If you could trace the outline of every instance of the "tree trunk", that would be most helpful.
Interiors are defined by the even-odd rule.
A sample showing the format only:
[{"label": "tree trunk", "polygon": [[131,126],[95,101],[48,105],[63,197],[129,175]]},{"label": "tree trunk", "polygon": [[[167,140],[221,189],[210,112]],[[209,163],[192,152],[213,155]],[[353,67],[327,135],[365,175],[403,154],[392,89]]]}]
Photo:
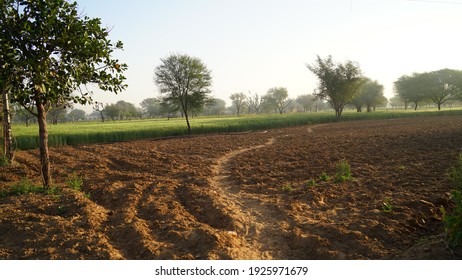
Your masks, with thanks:
[{"label": "tree trunk", "polygon": [[41,103],[41,101],[37,101],[36,103],[38,115],[37,113],[39,129],[39,144],[40,152],[41,168],[42,182],[44,187],[48,187],[52,185],[51,171],[49,159],[48,139],[48,135],[46,117],[47,112],[46,112],[44,104]]},{"label": "tree trunk", "polygon": [[188,133],[190,136],[191,132],[191,128],[188,115],[187,111],[185,111],[184,114],[186,121],[188,129]]},{"label": "tree trunk", "polygon": [[438,111],[442,110],[441,109],[441,103],[439,103],[437,104],[438,108]]},{"label": "tree trunk", "polygon": [[336,117],[336,121],[339,121],[342,113],[342,108],[336,108],[335,111]]},{"label": "tree trunk", "polygon": [[11,129],[10,112],[9,105],[8,94],[5,90],[2,95],[3,95],[3,125],[4,147],[4,154],[10,164],[13,161],[14,153],[13,154],[12,135]]}]

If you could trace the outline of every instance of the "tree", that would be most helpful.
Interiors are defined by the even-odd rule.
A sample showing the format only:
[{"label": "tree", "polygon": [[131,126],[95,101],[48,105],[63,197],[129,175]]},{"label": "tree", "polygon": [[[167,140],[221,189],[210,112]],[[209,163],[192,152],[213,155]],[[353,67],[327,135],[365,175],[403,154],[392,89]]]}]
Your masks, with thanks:
[{"label": "tree", "polygon": [[183,54],[173,54],[161,60],[161,64],[155,68],[155,75],[154,80],[159,90],[161,95],[164,94],[163,101],[169,104],[175,105],[181,110],[185,117],[189,135],[191,132],[191,128],[189,120],[189,113],[198,109],[202,109],[208,98],[207,94],[210,93],[211,80],[211,76],[210,72],[205,65],[200,59]]},{"label": "tree", "polygon": [[1,28],[0,41],[0,92],[1,95],[0,100],[1,105],[0,118],[2,124],[1,131],[2,129],[3,144],[2,142],[3,150],[3,154],[10,164],[13,160],[14,154],[13,149],[11,123],[10,98],[10,92],[12,89],[11,84],[15,74],[13,70],[14,70],[16,55],[16,51],[13,47],[7,33],[7,27],[12,23],[12,19],[6,16],[7,10],[7,3],[0,2],[0,24]]},{"label": "tree", "polygon": [[[385,104],[387,100],[384,95],[384,87],[377,81],[373,81],[368,78],[364,78],[363,82],[359,90],[359,94],[352,100],[362,104],[366,106],[367,112],[371,112],[374,107],[374,109],[378,106]],[[358,108],[358,103],[356,103],[356,107]]]},{"label": "tree", "polygon": [[106,104],[105,111],[106,116],[112,120],[115,121],[115,120],[120,119],[121,115],[121,108],[115,104],[109,104],[111,105]]},{"label": "tree", "polygon": [[48,112],[48,116],[51,120],[53,125],[56,125],[60,119],[63,120],[65,119],[67,111],[67,106],[71,107],[67,104],[65,105],[51,104],[51,106]]},{"label": "tree", "polygon": [[304,94],[306,95],[301,95],[296,98],[296,102],[302,107],[304,112],[311,112],[317,101],[316,98],[316,96],[312,94]]},{"label": "tree", "polygon": [[453,70],[449,69],[443,69],[431,72],[427,75],[430,80],[431,86],[430,90],[429,97],[437,106],[439,111],[441,109],[441,105],[452,98],[454,98],[459,94],[461,90],[457,85],[461,83],[462,77],[462,71]]},{"label": "tree", "polygon": [[236,93],[232,94],[229,98],[231,99],[233,105],[236,110],[237,116],[241,115],[240,114],[240,112],[244,105],[245,104],[246,96],[244,93],[240,92],[241,93]]},{"label": "tree", "polygon": [[119,114],[117,117],[120,119],[128,119],[134,117],[140,117],[140,111],[136,108],[134,104],[121,100],[114,104],[118,109]]},{"label": "tree", "polygon": [[263,98],[256,93],[252,96],[249,90],[249,96],[247,97],[247,101],[249,108],[249,110],[253,109],[257,115],[260,111],[263,103]]},{"label": "tree", "polygon": [[103,123],[105,120],[105,110],[104,106],[102,102],[97,102],[96,100],[93,105],[93,109],[94,111],[99,113],[102,121]]},{"label": "tree", "polygon": [[273,87],[275,88],[270,88],[267,93],[270,101],[276,107],[280,114],[282,114],[284,110],[291,102],[291,101],[288,97],[288,92],[286,88],[282,87]]},{"label": "tree", "polygon": [[405,105],[404,103],[399,96],[400,95],[394,95],[394,96],[390,98],[390,106],[393,108],[401,108],[405,107]]},{"label": "tree", "polygon": [[414,110],[417,110],[419,103],[429,99],[429,92],[431,88],[430,81],[428,73],[422,74],[417,73],[413,73],[412,76],[403,75],[394,83],[395,91],[401,99],[405,104],[410,102],[414,103]]},{"label": "tree", "polygon": [[74,121],[85,120],[86,114],[86,112],[84,110],[80,109],[74,109],[68,113],[67,118],[70,120],[74,122]]},{"label": "tree", "polygon": [[16,121],[24,122],[27,128],[28,125],[29,126],[30,121],[36,119],[34,118],[36,117],[23,107],[18,104],[14,104],[13,109],[14,114],[14,118],[12,118]]},{"label": "tree", "polygon": [[11,48],[7,55],[8,70],[15,74],[11,82],[12,101],[20,104],[37,117],[39,126],[41,173],[44,186],[48,188],[52,183],[48,144],[47,114],[52,104],[62,104],[68,102],[84,104],[90,103],[92,92],[88,90],[87,85],[94,84],[104,91],[117,93],[125,89],[123,71],[128,67],[112,57],[113,50],[124,48],[120,40],[114,44],[108,39],[109,29],[101,27],[101,19],[78,15],[77,2],[69,3],[64,0],[4,0],[1,7],[2,29],[2,41],[7,41]]},{"label": "tree", "polygon": [[214,98],[209,101],[209,102],[206,103],[204,113],[207,115],[223,115],[225,112],[226,107],[226,103],[224,100],[216,98]]},{"label": "tree", "polygon": [[151,118],[157,115],[160,115],[161,111],[161,102],[156,98],[145,98],[140,104],[140,105],[144,114],[148,115],[149,118]]},{"label": "tree", "polygon": [[323,60],[317,55],[317,59],[313,65],[307,64],[308,69],[316,75],[319,81],[318,85],[318,89],[315,93],[316,96],[322,100],[326,100],[332,107],[335,111],[337,121],[340,117],[346,104],[350,102],[358,92],[359,88],[363,81],[361,71],[359,65],[353,61],[348,61],[343,64],[333,62],[331,56]]}]

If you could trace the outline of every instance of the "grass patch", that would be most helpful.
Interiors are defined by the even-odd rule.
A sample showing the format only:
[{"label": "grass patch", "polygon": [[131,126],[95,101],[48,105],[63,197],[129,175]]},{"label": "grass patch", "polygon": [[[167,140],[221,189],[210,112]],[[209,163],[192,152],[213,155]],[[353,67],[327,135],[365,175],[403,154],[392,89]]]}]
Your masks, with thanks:
[{"label": "grass patch", "polygon": [[445,229],[448,240],[450,244],[455,246],[462,245],[462,154],[460,154],[458,161],[450,170],[448,175],[455,188],[451,194],[455,206],[451,213],[448,213],[442,205],[441,210],[443,216],[443,221],[445,225]]},{"label": "grass patch", "polygon": [[341,160],[343,161],[338,162],[336,166],[335,182],[342,183],[347,181],[352,180],[351,169],[350,163],[346,160]]},{"label": "grass patch", "polygon": [[324,181],[322,182],[326,182],[330,180],[331,179],[329,175],[325,172],[321,172],[323,173],[319,176],[319,180]]},{"label": "grass patch", "polygon": [[83,179],[80,177],[75,173],[74,173],[67,179],[66,183],[68,187],[72,189],[77,191],[81,191],[83,184]]},{"label": "grass patch", "polygon": [[314,179],[309,179],[311,180],[307,180],[305,183],[306,186],[308,187],[312,187],[317,185],[316,180]]},{"label": "grass patch", "polygon": [[23,178],[21,181],[14,185],[6,189],[5,188],[0,191],[0,197],[14,196],[25,195],[32,193],[38,193],[52,195],[60,194],[61,188],[57,186],[53,186],[46,188],[40,185],[36,185],[26,178]]},{"label": "grass patch", "polygon": [[3,155],[0,155],[0,167],[1,167],[9,165],[9,163],[8,158]]}]

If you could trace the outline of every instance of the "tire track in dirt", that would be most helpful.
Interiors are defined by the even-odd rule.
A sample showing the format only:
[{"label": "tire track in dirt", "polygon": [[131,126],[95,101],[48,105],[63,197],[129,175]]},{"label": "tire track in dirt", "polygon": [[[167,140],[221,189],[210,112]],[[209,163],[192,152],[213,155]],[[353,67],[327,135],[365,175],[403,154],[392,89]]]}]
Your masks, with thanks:
[{"label": "tire track in dirt", "polygon": [[213,174],[209,180],[212,187],[218,195],[218,201],[230,211],[229,215],[234,219],[235,230],[237,237],[244,237],[247,243],[240,248],[233,248],[234,251],[239,253],[239,259],[282,259],[286,257],[286,251],[290,249],[284,247],[287,242],[287,233],[290,226],[288,222],[281,218],[282,213],[276,209],[272,209],[265,205],[264,201],[249,194],[240,191],[239,186],[234,185],[230,177],[230,172],[228,164],[234,157],[252,150],[261,149],[273,145],[276,140],[273,136],[266,143],[233,151],[221,156],[213,167]]}]

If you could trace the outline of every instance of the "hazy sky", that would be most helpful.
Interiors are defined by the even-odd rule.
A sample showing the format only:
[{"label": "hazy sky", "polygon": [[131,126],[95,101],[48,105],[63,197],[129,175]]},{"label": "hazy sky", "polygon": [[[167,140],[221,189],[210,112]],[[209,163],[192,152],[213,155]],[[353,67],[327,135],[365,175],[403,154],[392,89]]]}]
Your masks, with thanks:
[{"label": "hazy sky", "polygon": [[77,0],[80,10],[88,16],[101,18],[104,25],[111,27],[111,39],[124,41],[124,51],[114,54],[123,62],[128,63],[129,69],[126,73],[128,89],[117,96],[111,93],[95,94],[94,99],[106,103],[113,103],[119,100],[131,102],[138,106],[142,99],[159,96],[153,80],[154,68],[160,64],[160,60],[172,53],[184,53],[201,59],[212,72],[212,95],[230,103],[229,96],[236,92],[265,94],[270,87],[286,87],[291,97],[314,92],[317,82],[316,77],[307,69],[306,64],[313,63],[317,54],[324,58],[331,54],[336,62],[350,60],[358,62],[365,76],[378,81],[385,86],[385,95],[390,98],[393,94],[393,82],[402,75],[445,68],[462,69],[462,0],[433,1],[382,0],[214,0]]}]

